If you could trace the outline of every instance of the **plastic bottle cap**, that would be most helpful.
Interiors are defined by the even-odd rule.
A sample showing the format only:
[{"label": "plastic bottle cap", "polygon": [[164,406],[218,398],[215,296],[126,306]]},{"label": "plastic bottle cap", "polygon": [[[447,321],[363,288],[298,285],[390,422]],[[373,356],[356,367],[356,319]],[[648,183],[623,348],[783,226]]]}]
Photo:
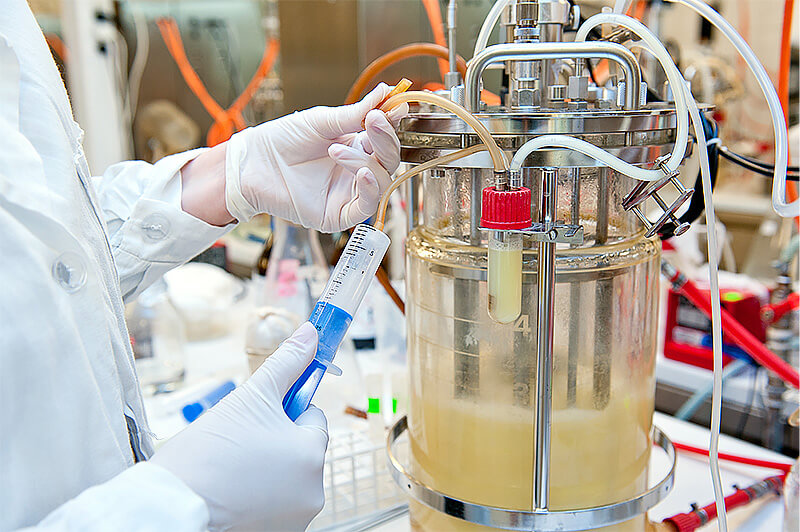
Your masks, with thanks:
[{"label": "plastic bottle cap", "polygon": [[193,403],[187,405],[183,407],[182,412],[185,419],[189,422],[191,422],[198,418],[203,412],[204,410],[203,406],[199,403]]},{"label": "plastic bottle cap", "polygon": [[482,198],[481,226],[489,229],[508,230],[516,230],[528,228],[532,225],[531,212],[531,190],[525,187],[505,191],[499,191],[492,187],[483,188]]}]

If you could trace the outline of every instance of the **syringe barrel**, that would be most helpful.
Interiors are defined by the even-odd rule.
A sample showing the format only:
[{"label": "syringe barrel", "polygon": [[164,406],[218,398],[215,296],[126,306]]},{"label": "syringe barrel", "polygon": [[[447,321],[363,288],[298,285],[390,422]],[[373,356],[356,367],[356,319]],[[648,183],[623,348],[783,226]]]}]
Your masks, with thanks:
[{"label": "syringe barrel", "polygon": [[319,301],[333,305],[353,316],[361,302],[390,244],[390,239],[386,234],[371,226],[364,224],[359,224],[353,231],[343,251],[321,296]]},{"label": "syringe barrel", "polygon": [[309,320],[318,331],[318,345],[314,360],[289,390],[283,401],[284,410],[293,421],[307,409],[322,377],[331,363],[360,304],[388,248],[390,241],[387,235],[371,226],[361,224],[355,228],[320,298],[313,309]]}]

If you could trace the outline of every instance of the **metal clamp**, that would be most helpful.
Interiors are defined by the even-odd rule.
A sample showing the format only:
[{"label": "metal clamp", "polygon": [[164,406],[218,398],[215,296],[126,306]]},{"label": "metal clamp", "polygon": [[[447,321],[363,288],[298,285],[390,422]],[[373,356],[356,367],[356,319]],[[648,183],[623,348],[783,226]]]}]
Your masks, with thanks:
[{"label": "metal clamp", "polygon": [[574,59],[578,58],[589,59],[605,58],[620,65],[626,82],[625,108],[632,110],[639,109],[639,98],[641,79],[641,74],[636,57],[625,47],[615,43],[593,41],[591,42],[544,42],[501,44],[488,47],[470,60],[465,77],[466,105],[471,112],[478,112],[480,108],[480,88],[482,72],[491,64],[506,61],[527,61],[549,59]]},{"label": "metal clamp", "polygon": [[[503,232],[519,234],[536,242],[580,244],[584,243],[584,231],[583,226],[579,225],[559,224],[552,225],[548,230],[543,223],[535,223],[526,229],[512,230],[502,230]],[[489,231],[497,230],[484,227],[479,227],[480,230]]]},{"label": "metal clamp", "polygon": [[[669,156],[656,158],[655,163],[664,173],[664,177],[654,182],[640,181],[628,195],[622,200],[622,208],[627,211],[632,211],[647,229],[646,237],[653,237],[668,221],[676,225],[673,235],[678,236],[689,230],[690,224],[679,220],[675,214],[680,207],[692,196],[694,189],[686,189],[678,178],[680,174],[677,170],[672,171],[665,165]],[[652,198],[664,212],[655,222],[651,222],[644,214],[641,209],[641,204],[649,198]],[[677,190],[680,196],[669,206],[657,192],[670,182]]]},{"label": "metal clamp", "polygon": [[416,500],[435,510],[465,521],[485,526],[517,531],[560,532],[587,530],[620,523],[644,513],[665,498],[672,488],[676,466],[676,453],[672,441],[655,425],[652,434],[654,444],[662,448],[671,460],[669,472],[653,487],[636,497],[612,504],[590,508],[554,511],[534,511],[516,510],[482,505],[461,500],[439,492],[421,482],[408,472],[393,453],[394,442],[408,429],[407,417],[403,416],[392,427],[387,437],[387,456],[391,475],[400,488]]}]

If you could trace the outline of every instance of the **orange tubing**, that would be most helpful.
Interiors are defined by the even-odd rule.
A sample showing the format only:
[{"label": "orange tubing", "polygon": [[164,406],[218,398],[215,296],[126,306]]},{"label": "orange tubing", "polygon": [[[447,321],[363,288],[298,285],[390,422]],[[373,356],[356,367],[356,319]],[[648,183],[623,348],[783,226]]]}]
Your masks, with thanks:
[{"label": "orange tubing", "polygon": [[[229,108],[226,113],[230,120],[223,122],[215,122],[210,128],[207,140],[210,147],[228,140],[233,133],[247,127],[242,114],[245,108],[263,81],[269,73],[277,58],[279,47],[277,39],[271,38],[268,42],[260,63],[254,75],[244,90]],[[231,128],[231,122],[236,129]]]},{"label": "orange tubing", "polygon": [[53,52],[62,62],[66,63],[68,59],[68,50],[64,42],[57,34],[53,33],[46,33],[45,38],[47,43]]},{"label": "orange tubing", "polygon": [[[501,103],[499,96],[487,90],[483,89],[481,91],[481,99],[489,106],[499,106]],[[441,90],[445,90],[444,84],[437,82],[428,82],[423,85],[422,89],[427,91],[434,92]]]},{"label": "orange tubing", "polygon": [[[444,28],[441,12],[439,5],[438,0],[422,0],[433,34],[434,42],[447,50],[448,44],[445,37]],[[448,56],[446,56],[438,61],[441,79],[444,80],[445,75],[449,70]]]},{"label": "orange tubing", "polygon": [[[418,56],[432,56],[446,59],[448,55],[448,49],[440,45],[431,43],[411,43],[395,49],[379,57],[370,63],[362,72],[350,88],[345,100],[345,104],[351,104],[357,102],[371,81],[384,70],[390,66],[405,59]],[[463,79],[466,72],[466,61],[457,55],[457,68]]]},{"label": "orange tubing", "polygon": [[[781,38],[780,61],[778,87],[778,94],[781,102],[787,130],[789,126],[789,83],[791,52],[791,33],[794,5],[794,0],[784,0],[784,13]],[[786,186],[786,197],[790,202],[798,199],[798,192],[795,184],[787,181]],[[800,217],[795,217],[795,224],[800,228]]]},{"label": "orange tubing", "polygon": [[[605,85],[610,75],[609,64],[608,60],[602,58],[594,67],[593,72],[599,86]],[[647,3],[645,0],[641,0],[637,3],[631,3],[631,4],[625,14],[642,22],[647,7]]]},{"label": "orange tubing", "polygon": [[267,43],[261,62],[256,72],[243,92],[227,110],[222,108],[210,94],[189,61],[184,48],[177,24],[174,19],[163,17],[156,21],[162,37],[170,54],[173,58],[190,90],[197,96],[201,103],[214,120],[214,124],[210,128],[207,135],[207,146],[214,146],[228,140],[233,133],[244,129],[247,125],[242,115],[244,109],[263,80],[272,68],[278,53],[279,45],[277,39],[270,39]]}]

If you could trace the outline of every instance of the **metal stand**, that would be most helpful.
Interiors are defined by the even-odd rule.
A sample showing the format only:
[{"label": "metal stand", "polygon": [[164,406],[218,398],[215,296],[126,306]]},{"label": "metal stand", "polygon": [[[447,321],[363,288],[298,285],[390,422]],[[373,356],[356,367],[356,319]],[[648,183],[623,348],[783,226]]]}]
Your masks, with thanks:
[{"label": "metal stand", "polygon": [[390,473],[400,488],[416,500],[435,510],[465,521],[480,525],[514,531],[565,532],[587,530],[620,523],[642,514],[664,499],[673,487],[676,464],[676,453],[672,442],[654,425],[652,434],[653,442],[664,450],[671,462],[669,472],[653,487],[636,497],[624,501],[598,507],[555,511],[545,510],[526,511],[486,506],[458,499],[439,492],[416,479],[394,454],[394,444],[407,429],[407,419],[404,415],[391,428],[387,438],[387,451]]},{"label": "metal stand", "polygon": [[[549,499],[549,486],[552,398],[553,344],[555,272],[555,241],[539,241],[538,246],[538,300],[537,355],[537,397],[534,468],[533,481],[533,508],[547,511]],[[555,224],[556,208],[556,181],[557,171],[553,169],[543,169],[542,176],[540,202],[542,228],[549,232]]]}]

